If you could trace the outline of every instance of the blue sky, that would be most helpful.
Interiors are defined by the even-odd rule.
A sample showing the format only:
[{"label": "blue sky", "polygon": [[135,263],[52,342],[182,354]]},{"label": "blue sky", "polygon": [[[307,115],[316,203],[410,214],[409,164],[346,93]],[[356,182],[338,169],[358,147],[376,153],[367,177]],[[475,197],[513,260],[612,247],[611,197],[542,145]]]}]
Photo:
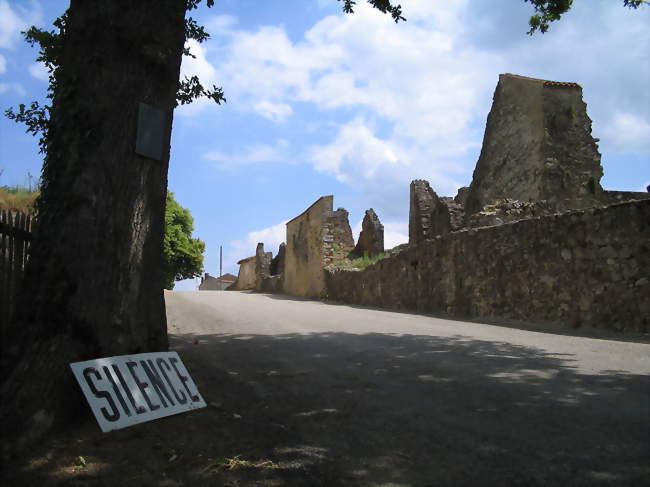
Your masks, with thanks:
[{"label": "blue sky", "polygon": [[[605,188],[643,191],[650,179],[650,7],[630,11],[614,0],[577,0],[573,9],[545,35],[526,36],[530,5],[520,0],[402,0],[407,22],[396,24],[360,1],[355,15],[343,15],[336,0],[217,0],[214,9],[203,6],[191,13],[213,36],[206,44],[189,46],[198,58],[183,61],[183,74],[198,74],[205,83],[223,86],[228,103],[219,107],[204,100],[175,110],[168,186],[182,205],[190,209],[195,219],[195,235],[206,242],[205,266],[208,273],[219,274],[219,245],[224,248],[224,272],[237,273],[236,261],[253,254],[258,240],[275,253],[284,236],[284,222],[300,213],[321,195],[334,194],[335,205],[347,208],[353,229],[358,232],[365,208],[373,207],[385,226],[387,247],[408,240],[408,183],[415,178],[427,179],[438,195],[454,195],[458,187],[470,184],[498,75],[507,72],[546,79],[580,82],[601,149]],[[20,32],[32,24],[46,28],[69,4],[64,0],[0,0],[0,108],[43,99],[47,84],[46,73],[34,60],[38,52],[21,40]],[[0,185],[26,184],[28,173],[39,176],[42,162],[36,139],[24,132],[24,127],[0,118]],[[191,289],[196,283],[186,280],[176,289]]]}]

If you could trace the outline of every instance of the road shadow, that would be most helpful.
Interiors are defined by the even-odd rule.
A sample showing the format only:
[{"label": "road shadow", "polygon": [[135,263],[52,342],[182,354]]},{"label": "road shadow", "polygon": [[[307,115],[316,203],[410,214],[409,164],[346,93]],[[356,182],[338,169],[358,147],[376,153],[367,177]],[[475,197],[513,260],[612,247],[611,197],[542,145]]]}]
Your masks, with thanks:
[{"label": "road shadow", "polygon": [[[559,358],[532,347],[455,337],[376,334],[319,333],[274,335],[171,335],[172,349],[178,351],[209,406],[203,409],[106,434],[99,433],[95,424],[87,423],[44,445],[29,458],[19,460],[3,485],[26,478],[42,485],[150,485],[173,486],[218,485],[355,486],[557,486],[642,486],[650,476],[648,377],[611,371],[593,376],[578,373],[570,353]],[[82,455],[91,467],[72,473],[61,468]]]}]

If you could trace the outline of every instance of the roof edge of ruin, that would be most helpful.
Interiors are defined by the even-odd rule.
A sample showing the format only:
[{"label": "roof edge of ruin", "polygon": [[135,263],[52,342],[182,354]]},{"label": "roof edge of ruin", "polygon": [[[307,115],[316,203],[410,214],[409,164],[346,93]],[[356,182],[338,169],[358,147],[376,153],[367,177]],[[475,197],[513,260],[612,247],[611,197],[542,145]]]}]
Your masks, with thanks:
[{"label": "roof edge of ruin", "polygon": [[499,78],[505,77],[535,82],[542,83],[544,86],[561,87],[577,88],[582,89],[581,85],[577,83],[573,82],[562,82],[558,81],[548,80],[523,76],[510,73],[502,73]]},{"label": "roof edge of ruin", "polygon": [[285,225],[287,225],[305,214],[309,211],[318,203],[322,200],[326,198],[332,198],[332,202],[333,200],[333,195],[326,195],[320,197],[315,201],[306,209],[301,213],[293,218],[287,221]]},{"label": "roof edge of ruin", "polygon": [[257,257],[255,256],[249,256],[251,257],[244,258],[237,262],[238,265],[242,265],[241,264],[246,262],[252,259],[254,259]]}]

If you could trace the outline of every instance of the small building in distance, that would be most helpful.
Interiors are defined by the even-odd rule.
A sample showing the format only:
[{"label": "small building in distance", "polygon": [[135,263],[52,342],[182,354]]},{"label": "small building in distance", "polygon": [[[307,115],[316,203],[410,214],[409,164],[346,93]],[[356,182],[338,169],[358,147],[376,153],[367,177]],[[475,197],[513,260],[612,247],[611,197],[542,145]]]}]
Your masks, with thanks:
[{"label": "small building in distance", "polygon": [[201,283],[199,286],[199,291],[212,290],[216,290],[220,291],[224,290],[236,281],[237,277],[229,273],[224,274],[221,276],[216,278],[212,276],[208,273],[205,273],[204,277],[201,278]]}]

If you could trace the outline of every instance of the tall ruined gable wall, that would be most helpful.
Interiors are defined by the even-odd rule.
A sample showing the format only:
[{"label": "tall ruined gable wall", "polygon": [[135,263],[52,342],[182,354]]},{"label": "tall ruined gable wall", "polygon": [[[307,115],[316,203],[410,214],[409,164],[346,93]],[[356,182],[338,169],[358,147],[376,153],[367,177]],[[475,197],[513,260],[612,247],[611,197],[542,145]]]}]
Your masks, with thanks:
[{"label": "tall ruined gable wall", "polygon": [[287,223],[287,237],[283,281],[284,291],[291,294],[309,297],[319,297],[323,294],[325,285],[323,268],[326,264],[333,240],[332,234],[326,230],[331,224],[331,218],[333,214],[333,196],[322,196],[305,211]]},{"label": "tall ruined gable wall", "polygon": [[492,107],[488,117],[481,153],[474,172],[465,209],[467,217],[499,199],[508,198],[525,202],[545,200],[557,211],[588,207],[599,203],[602,198],[600,157],[595,140],[591,137],[591,121],[588,117],[580,86],[574,83],[561,83],[538,80],[509,75],[501,75],[494,95]]}]

